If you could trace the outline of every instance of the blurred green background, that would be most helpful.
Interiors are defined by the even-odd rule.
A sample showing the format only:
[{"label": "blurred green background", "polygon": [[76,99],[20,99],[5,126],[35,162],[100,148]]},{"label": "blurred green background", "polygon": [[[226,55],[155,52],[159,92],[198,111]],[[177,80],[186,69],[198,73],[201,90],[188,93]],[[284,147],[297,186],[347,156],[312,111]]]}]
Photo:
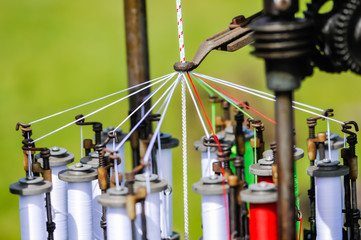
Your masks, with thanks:
[{"label": "blurred green background", "polygon": [[[52,1],[36,0],[29,1],[9,0],[1,0],[0,5],[0,73],[1,85],[0,92],[2,117],[0,121],[0,142],[2,157],[2,169],[0,177],[0,226],[2,239],[20,239],[18,197],[9,193],[9,185],[25,175],[22,169],[21,133],[15,131],[15,125],[18,121],[29,122],[122,89],[127,88],[127,79],[123,3],[118,0],[97,1],[93,0],[75,1],[56,0]],[[299,90],[295,92],[295,100],[323,108],[335,108],[335,118],[342,121],[353,120],[361,123],[360,93],[361,81],[360,77],[350,73],[336,74],[328,74],[316,70],[313,76],[306,79]],[[191,60],[201,41],[225,28],[233,17],[241,14],[248,16],[261,9],[261,1],[220,0],[182,0],[183,11],[186,57]],[[179,58],[175,1],[163,0],[147,1],[148,27],[151,77],[155,78],[173,72],[173,65]],[[250,55],[251,46],[233,53],[221,52],[212,52],[196,71],[250,87],[266,91],[263,61]],[[191,192],[191,184],[200,179],[200,153],[193,151],[193,142],[203,136],[200,123],[191,119],[197,118],[189,98],[188,103],[188,140],[190,239],[198,239],[201,235],[200,196]],[[176,148],[174,155],[174,227],[183,237],[182,171],[181,148]],[[78,126],[72,126],[64,130],[38,142],[37,146],[63,146],[75,154],[78,160],[80,155],[79,130]],[[113,98],[33,125],[34,138],[41,136],[73,120],[75,115],[81,113],[86,114],[117,98]],[[177,90],[163,126],[162,130],[180,138],[180,91]],[[102,121],[104,126],[116,125],[127,116],[128,101],[125,101],[88,119]],[[307,191],[309,184],[309,179],[305,169],[309,164],[307,158],[297,161],[300,180],[301,209],[304,213],[304,223],[307,227],[308,207]],[[230,93],[242,100],[248,100],[253,107],[274,119],[272,103],[223,87]],[[296,111],[297,146],[304,148],[307,135],[306,118],[311,115]],[[274,140],[274,126],[265,121],[266,129],[266,144]],[[332,132],[340,133],[340,124],[331,123]],[[326,122],[321,123],[317,130],[326,130]],[[92,135],[90,129],[85,132],[85,138]],[[207,94],[200,90],[205,103]],[[124,125],[123,130],[128,131],[130,125]],[[125,162],[129,163],[129,150]],[[210,111],[210,105],[206,103],[206,108]],[[304,0],[300,5],[305,6]]]}]

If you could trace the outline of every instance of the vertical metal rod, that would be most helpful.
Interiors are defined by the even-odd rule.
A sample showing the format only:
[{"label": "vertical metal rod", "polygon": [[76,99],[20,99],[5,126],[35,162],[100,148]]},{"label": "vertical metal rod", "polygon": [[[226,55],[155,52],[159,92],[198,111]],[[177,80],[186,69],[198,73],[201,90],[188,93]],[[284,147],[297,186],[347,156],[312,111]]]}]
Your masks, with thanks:
[{"label": "vertical metal rod", "polygon": [[296,238],[295,206],[294,181],[294,156],[293,151],[294,141],[293,132],[294,120],[292,107],[293,91],[284,91],[280,92],[276,91],[275,93],[276,97],[275,110],[276,119],[277,123],[276,128],[277,155],[278,179],[278,232],[279,236],[278,239],[283,240],[290,240]]},{"label": "vertical metal rod", "polygon": [[[130,87],[144,82],[149,80],[149,68],[148,45],[147,31],[146,10],[146,5],[145,0],[124,0],[125,25],[126,35],[128,82],[128,87]],[[139,131],[137,130],[131,135],[131,143],[133,155],[133,167],[140,165],[139,146]],[[143,98],[150,93],[150,89],[140,92],[140,93],[130,97],[129,102],[129,110],[132,111],[141,104]],[[131,117],[131,128],[139,121],[141,112],[139,111]],[[144,105],[145,107],[144,111],[148,111],[151,105],[150,101]],[[140,89],[138,88],[134,88],[128,92],[131,93]],[[146,131],[152,128],[150,124],[146,127]]]}]

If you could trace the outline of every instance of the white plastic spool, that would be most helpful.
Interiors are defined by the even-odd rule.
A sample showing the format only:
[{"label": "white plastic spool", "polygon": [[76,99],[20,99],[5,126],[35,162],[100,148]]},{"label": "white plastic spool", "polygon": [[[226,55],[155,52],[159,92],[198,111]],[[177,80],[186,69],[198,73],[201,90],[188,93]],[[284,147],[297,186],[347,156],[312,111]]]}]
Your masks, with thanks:
[{"label": "white plastic spool", "polygon": [[[102,207],[98,202],[97,198],[101,195],[101,192],[97,178],[91,182],[92,205],[92,215],[93,233],[94,239],[99,240],[100,240],[104,238],[104,232],[100,224],[103,213],[102,212]],[[91,152],[89,155],[81,159],[80,162],[84,164],[88,164],[92,167],[95,172],[97,172],[97,168],[99,167],[99,156],[98,152]],[[109,156],[109,153],[106,153],[105,156]]]},{"label": "white plastic spool", "polygon": [[97,172],[93,170],[91,166],[85,164],[77,163],[77,164],[70,166],[68,170],[63,171],[59,173],[59,178],[64,181],[68,181],[68,236],[70,240],[74,239],[81,240],[86,240],[93,239],[92,222],[92,196],[91,181],[97,178]]},{"label": "white plastic spool", "polygon": [[10,185],[10,191],[11,193],[19,195],[20,224],[21,230],[21,240],[32,240],[45,239],[47,238],[46,223],[46,215],[44,195],[45,192],[51,192],[52,185],[50,182],[44,181],[42,177],[34,177],[32,178],[23,178],[19,180],[19,182]]},{"label": "white plastic spool", "polygon": [[[67,164],[74,162],[74,154],[68,153],[66,149],[57,147],[52,147],[50,150],[49,164],[51,169],[52,175],[52,180],[53,188],[51,192],[51,202],[54,214],[53,215],[53,220],[56,225],[54,232],[54,239],[59,240],[68,240],[67,215],[68,211],[67,204],[67,193],[68,183],[59,179],[58,176],[59,172],[67,169]],[[42,158],[38,158],[41,156],[37,155],[38,160],[41,164],[43,162]]]},{"label": "white plastic spool", "polygon": [[[202,195],[201,203],[202,205],[202,216],[203,238],[205,240],[211,240],[228,239],[228,235],[226,223],[227,223],[226,214],[226,207],[227,209],[229,204],[225,205],[223,193],[224,189],[228,192],[229,187],[226,183],[223,187],[222,182],[222,177],[217,175],[213,175],[208,177],[202,178],[200,182],[194,183],[192,186],[193,192],[198,193]],[[228,193],[226,196],[228,204]]]},{"label": "white plastic spool", "polygon": [[317,166],[310,166],[307,170],[308,175],[315,177],[315,187],[316,209],[316,220],[317,240],[337,240],[342,239],[343,220],[342,207],[343,209],[342,202],[343,195],[342,193],[341,176],[347,175],[349,171],[348,167],[338,165],[338,162],[327,160],[322,160],[318,162]]},{"label": "white plastic spool", "polygon": [[173,186],[173,171],[172,148],[179,146],[179,140],[171,137],[171,135],[164,133],[160,133],[161,145],[161,151],[156,153],[157,159],[158,174],[160,178],[168,182],[168,188],[166,191],[160,192],[160,216],[161,238],[166,239],[170,237],[175,238],[176,233],[173,232],[173,196],[172,192]]},{"label": "white plastic spool", "polygon": [[125,196],[128,192],[127,188],[121,188],[119,189],[113,188],[108,189],[107,193],[102,195],[98,199],[99,203],[106,207],[107,229],[107,240],[116,240],[120,239],[125,240],[132,240],[132,228],[130,219],[127,214],[126,207],[126,200]]},{"label": "white plastic spool", "polygon": [[332,159],[332,161],[334,161],[338,162],[340,157],[340,149],[343,148],[344,144],[344,139],[338,136],[340,135],[333,133],[331,131],[330,138],[331,146],[330,144],[331,150],[331,157],[329,157],[328,144],[328,139],[325,143],[325,155],[326,159]]},{"label": "white plastic spool", "polygon": [[[168,185],[165,180],[159,180],[157,175],[153,174],[149,177],[150,183],[151,193],[147,195],[144,205],[145,205],[146,228],[147,234],[147,239],[161,239],[160,216],[160,192],[166,189]],[[141,226],[141,204],[137,202],[136,207],[136,214],[135,225],[136,239],[141,240],[143,234]],[[145,174],[139,174],[135,176],[135,180],[134,188],[136,193],[138,188],[142,187],[146,187],[146,178]]]}]

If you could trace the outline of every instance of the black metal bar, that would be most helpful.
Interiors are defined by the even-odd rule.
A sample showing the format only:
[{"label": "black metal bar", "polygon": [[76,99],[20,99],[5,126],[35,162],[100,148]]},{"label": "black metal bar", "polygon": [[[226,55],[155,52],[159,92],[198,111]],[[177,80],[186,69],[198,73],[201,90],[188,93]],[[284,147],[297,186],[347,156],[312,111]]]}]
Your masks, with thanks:
[{"label": "black metal bar", "polygon": [[[149,80],[149,68],[148,45],[147,32],[146,9],[146,4],[145,0],[124,0],[125,26],[126,34],[128,81],[128,87],[134,86]],[[139,132],[137,129],[132,135],[130,140],[133,154],[133,167],[140,165],[139,144]],[[129,110],[132,111],[141,104],[143,98],[149,94],[150,90],[149,89],[138,93],[129,98]],[[131,117],[131,129],[140,120],[140,111],[139,111]],[[146,112],[150,107],[150,101],[144,105]],[[151,133],[151,126],[149,123],[145,131]],[[128,92],[131,93],[140,89],[138,88],[134,88]]]},{"label": "black metal bar", "polygon": [[293,95],[293,91],[282,91],[284,92],[275,91],[276,98],[275,109],[277,125],[276,126],[276,133],[277,151],[276,153],[278,173],[278,225],[279,239],[294,239],[296,235],[295,212],[294,175],[294,157],[293,148],[294,144],[293,129],[294,129],[293,122],[294,124],[292,105]]}]

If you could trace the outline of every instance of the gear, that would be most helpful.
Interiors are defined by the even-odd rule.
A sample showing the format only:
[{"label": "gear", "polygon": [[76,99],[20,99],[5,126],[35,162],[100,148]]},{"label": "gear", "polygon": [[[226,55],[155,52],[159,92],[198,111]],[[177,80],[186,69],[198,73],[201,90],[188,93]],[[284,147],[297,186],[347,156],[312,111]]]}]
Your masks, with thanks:
[{"label": "gear", "polygon": [[321,70],[329,72],[340,72],[350,70],[361,75],[361,0],[348,0],[345,2],[342,0],[333,0],[333,7],[328,13],[320,13],[320,10],[329,0],[312,0],[311,3],[307,5],[308,10],[304,13],[306,18],[312,20],[314,24],[316,35],[316,46],[314,49],[312,58],[313,64]]},{"label": "gear", "polygon": [[334,42],[336,54],[342,63],[348,68],[352,71],[358,74],[361,74],[361,0],[348,0],[344,5],[337,17],[335,27]]}]

